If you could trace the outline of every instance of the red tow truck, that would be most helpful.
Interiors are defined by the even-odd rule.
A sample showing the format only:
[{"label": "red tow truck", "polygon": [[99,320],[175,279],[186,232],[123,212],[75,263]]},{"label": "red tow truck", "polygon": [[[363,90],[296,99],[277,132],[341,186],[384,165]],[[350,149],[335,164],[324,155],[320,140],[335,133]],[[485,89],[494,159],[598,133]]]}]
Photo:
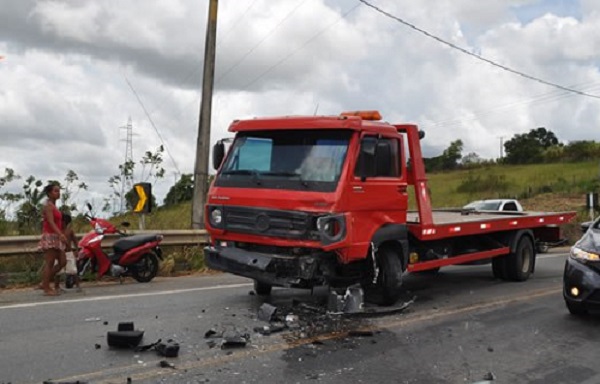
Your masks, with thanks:
[{"label": "red tow truck", "polygon": [[[478,212],[470,210],[432,210],[420,143],[425,134],[412,124],[392,124],[382,121],[378,111],[343,112],[340,116],[297,116],[258,118],[234,121],[228,129],[236,136],[226,152],[224,141],[217,142],[213,149],[213,165],[218,171],[209,191],[205,213],[205,224],[212,243],[204,250],[208,267],[253,279],[256,293],[269,295],[273,286],[310,288],[320,285],[340,288],[359,283],[364,287],[366,300],[383,305],[391,305],[399,298],[403,274],[438,270],[449,265],[491,263],[494,277],[511,281],[526,281],[535,269],[535,241],[551,242],[560,240],[560,226],[575,217],[575,212]],[[409,211],[409,187],[413,187],[418,211]]]}]

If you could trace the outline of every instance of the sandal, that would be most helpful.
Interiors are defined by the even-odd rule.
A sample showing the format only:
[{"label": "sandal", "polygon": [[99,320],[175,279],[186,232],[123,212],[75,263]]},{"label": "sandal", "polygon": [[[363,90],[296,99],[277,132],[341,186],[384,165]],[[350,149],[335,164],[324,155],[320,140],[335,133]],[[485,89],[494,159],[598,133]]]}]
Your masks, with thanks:
[{"label": "sandal", "polygon": [[58,296],[61,294],[53,290],[49,290],[51,291],[44,291],[44,296]]}]

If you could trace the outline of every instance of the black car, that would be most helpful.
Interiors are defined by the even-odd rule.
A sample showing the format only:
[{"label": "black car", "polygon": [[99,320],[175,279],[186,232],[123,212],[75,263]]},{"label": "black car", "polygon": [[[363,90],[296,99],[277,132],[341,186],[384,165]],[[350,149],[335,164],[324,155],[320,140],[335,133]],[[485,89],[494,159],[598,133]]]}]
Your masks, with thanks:
[{"label": "black car", "polygon": [[566,261],[563,279],[563,294],[567,308],[571,314],[578,315],[583,315],[588,313],[588,311],[596,311],[600,310],[600,217],[593,222],[588,222],[581,225],[584,234],[571,249],[570,254]]}]

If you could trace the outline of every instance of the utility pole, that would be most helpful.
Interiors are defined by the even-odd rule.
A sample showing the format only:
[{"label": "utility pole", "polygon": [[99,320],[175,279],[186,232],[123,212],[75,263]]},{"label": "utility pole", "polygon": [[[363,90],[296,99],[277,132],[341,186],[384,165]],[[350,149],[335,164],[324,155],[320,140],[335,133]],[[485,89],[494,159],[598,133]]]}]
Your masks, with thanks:
[{"label": "utility pole", "polygon": [[132,120],[129,116],[127,125],[125,127],[121,127],[121,129],[126,129],[126,141],[125,160],[123,164],[123,168],[121,171],[121,187],[120,198],[119,213],[123,213],[125,210],[124,202],[125,204],[125,194],[132,190],[133,186],[132,180],[134,175],[127,173],[129,172],[127,166],[128,162],[133,162],[132,147],[132,139],[133,135],[132,130]]},{"label": "utility pole", "polygon": [[503,136],[499,136],[501,137],[498,137],[500,141],[500,159],[502,162],[503,156],[503,141],[504,137]]},{"label": "utility pole", "polygon": [[206,199],[208,186],[208,172],[210,145],[210,130],[212,98],[214,79],[216,36],[218,0],[210,0],[209,7],[205,46],[204,65],[202,92],[199,121],[196,155],[196,159],[194,171],[194,186],[192,204],[192,229],[204,229],[204,207],[206,203]]}]

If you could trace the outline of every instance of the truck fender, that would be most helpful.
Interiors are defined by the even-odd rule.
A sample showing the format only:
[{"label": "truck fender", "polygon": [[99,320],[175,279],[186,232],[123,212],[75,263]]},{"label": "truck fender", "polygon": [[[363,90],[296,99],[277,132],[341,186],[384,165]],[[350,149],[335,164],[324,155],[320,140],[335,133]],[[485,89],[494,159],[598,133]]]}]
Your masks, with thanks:
[{"label": "truck fender", "polygon": [[[535,237],[532,230],[528,229],[523,229],[512,233],[510,239],[509,237],[508,245],[512,254],[516,251],[519,240],[524,236],[528,236],[534,246],[534,252],[535,254]],[[535,262],[536,258],[534,254],[532,269],[532,274],[535,270]]]},{"label": "truck fender", "polygon": [[376,231],[373,236],[371,242],[376,248],[385,243],[396,243],[397,246],[401,247],[401,260],[403,269],[405,269],[408,264],[408,251],[409,247],[408,240],[408,230],[406,224],[385,224]]}]

